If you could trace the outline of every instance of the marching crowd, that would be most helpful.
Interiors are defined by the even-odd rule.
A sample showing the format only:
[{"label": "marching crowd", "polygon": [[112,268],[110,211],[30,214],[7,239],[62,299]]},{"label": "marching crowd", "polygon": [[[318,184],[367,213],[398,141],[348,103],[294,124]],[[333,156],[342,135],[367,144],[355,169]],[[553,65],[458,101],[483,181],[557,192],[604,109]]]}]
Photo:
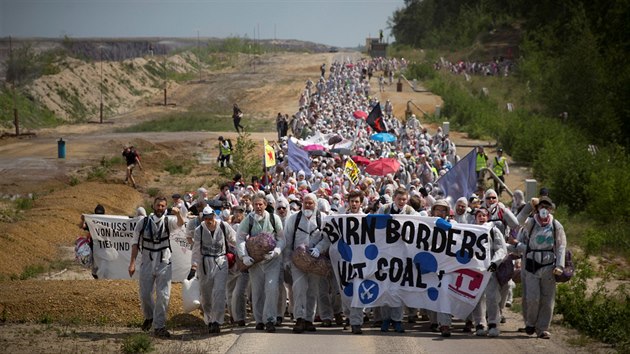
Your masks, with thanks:
[{"label": "marching crowd", "polygon": [[[392,143],[370,140],[375,128],[353,114],[358,111],[369,112],[379,103],[370,93],[368,71],[399,67],[399,61],[379,59],[331,64],[327,78],[323,74],[317,83],[308,81],[300,98],[300,107],[291,120],[279,113],[275,166],[247,182],[239,174],[231,181],[223,183],[217,196],[210,196],[205,188],[199,188],[195,194],[173,195],[171,213],[176,216],[167,218],[167,198],[155,198],[152,213],[136,226],[129,274],[135,273],[135,257],[143,257],[139,280],[145,331],[154,328],[156,336],[169,337],[165,322],[170,293],[170,254],[168,240],[169,230],[184,226],[193,251],[192,263],[188,279],[198,278],[201,286],[201,303],[205,322],[210,333],[221,333],[227,308],[232,325],[243,327],[248,323],[247,310],[249,302],[256,330],[275,332],[288,313],[294,320],[292,332],[299,333],[316,331],[316,326],[349,325],[352,333],[359,334],[367,321],[382,331],[404,332],[403,319],[411,323],[426,319],[430,329],[448,338],[453,328],[451,314],[405,307],[353,308],[348,297],[341,294],[334,275],[323,277],[297,266],[293,254],[303,249],[313,258],[325,258],[331,241],[322,236],[323,218],[335,214],[405,214],[437,217],[444,223],[492,224],[490,242],[492,276],[483,298],[464,322],[463,331],[496,338],[503,320],[502,311],[511,304],[514,281],[498,275],[507,264],[521,275],[512,277],[523,282],[523,332],[548,339],[555,294],[554,274],[563,272],[566,240],[562,226],[553,216],[554,203],[546,195],[525,202],[522,192],[516,190],[510,208],[499,201],[501,185],[486,190],[482,167],[490,167],[499,177],[510,172],[502,154],[492,161],[478,148],[476,156],[479,188],[474,194],[452,201],[435,182],[458,162],[456,146],[440,128],[432,134],[413,115],[404,123],[386,111],[383,117],[384,129],[397,138]],[[311,155],[308,165],[295,166],[288,158],[292,138],[288,138],[289,130],[294,138],[307,138],[317,136],[352,142],[350,149],[360,168],[360,178],[354,181],[344,173],[345,154],[330,152]],[[364,170],[367,163],[383,157],[394,158],[400,167],[372,175]],[[227,145],[222,144],[222,154],[229,153]]]}]

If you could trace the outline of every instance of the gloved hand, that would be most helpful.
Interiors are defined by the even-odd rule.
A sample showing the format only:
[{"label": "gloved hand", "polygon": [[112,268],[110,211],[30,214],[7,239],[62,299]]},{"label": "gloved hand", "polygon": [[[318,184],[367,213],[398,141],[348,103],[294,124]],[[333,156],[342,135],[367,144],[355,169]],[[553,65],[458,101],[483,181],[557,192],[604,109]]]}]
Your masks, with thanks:
[{"label": "gloved hand", "polygon": [[196,269],[192,268],[191,268],[187,277],[187,280],[191,280],[195,277],[196,273]]},{"label": "gloved hand", "polygon": [[245,266],[252,266],[254,263],[254,259],[249,256],[244,256],[243,258],[243,262]]},{"label": "gloved hand", "polygon": [[316,248],[312,248],[310,251],[310,255],[315,258],[318,258],[320,255],[320,253],[318,249]]},{"label": "gloved hand", "polygon": [[280,255],[281,251],[281,249],[277,247],[270,251],[264,256],[265,260],[270,260]]},{"label": "gloved hand", "polygon": [[496,263],[492,262],[488,268],[487,271],[491,272],[495,272],[497,270],[497,266]]},{"label": "gloved hand", "polygon": [[553,271],[553,274],[556,275],[561,275],[563,273],[563,269],[560,267],[555,267]]},{"label": "gloved hand", "polygon": [[449,231],[452,227],[451,223],[439,217],[435,224],[436,226],[437,227],[443,230]]}]

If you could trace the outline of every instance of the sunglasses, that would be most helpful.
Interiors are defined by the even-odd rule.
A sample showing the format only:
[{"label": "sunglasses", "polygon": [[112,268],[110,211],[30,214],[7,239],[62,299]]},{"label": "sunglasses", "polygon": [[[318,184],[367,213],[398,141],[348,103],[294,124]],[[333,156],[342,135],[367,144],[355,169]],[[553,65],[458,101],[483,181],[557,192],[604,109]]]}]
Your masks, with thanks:
[{"label": "sunglasses", "polygon": [[284,207],[277,207],[277,210],[285,210],[288,208]]},{"label": "sunglasses", "polygon": [[496,197],[488,196],[490,197],[486,197],[486,200],[490,200],[497,199]]}]

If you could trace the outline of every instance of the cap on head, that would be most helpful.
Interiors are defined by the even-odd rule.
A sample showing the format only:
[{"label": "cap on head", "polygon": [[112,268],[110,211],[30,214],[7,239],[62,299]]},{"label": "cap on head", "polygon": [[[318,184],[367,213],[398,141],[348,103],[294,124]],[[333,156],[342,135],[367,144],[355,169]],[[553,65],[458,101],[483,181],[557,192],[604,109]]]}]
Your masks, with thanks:
[{"label": "cap on head", "polygon": [[207,218],[214,218],[214,210],[209,206],[205,206],[202,212],[202,218],[206,219]]},{"label": "cap on head", "polygon": [[538,206],[540,206],[544,204],[552,208],[553,209],[555,209],[555,205],[552,201],[548,196],[543,196],[539,198],[539,201]]},{"label": "cap on head", "polygon": [[172,198],[175,199],[180,199],[181,197],[182,196],[178,193],[176,193],[172,195]]},{"label": "cap on head", "polygon": [[448,202],[444,199],[439,199],[435,201],[435,202],[431,207],[432,214],[435,208],[435,207],[440,206],[446,207],[447,214],[451,213],[450,212],[450,206]]}]

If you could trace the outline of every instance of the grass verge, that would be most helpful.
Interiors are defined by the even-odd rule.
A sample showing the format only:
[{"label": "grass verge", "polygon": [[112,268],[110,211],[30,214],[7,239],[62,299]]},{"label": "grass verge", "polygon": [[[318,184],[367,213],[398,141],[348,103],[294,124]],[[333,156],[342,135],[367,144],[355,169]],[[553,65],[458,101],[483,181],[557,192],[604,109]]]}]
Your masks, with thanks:
[{"label": "grass verge", "polygon": [[[222,115],[199,112],[183,112],[181,113],[176,113],[154,120],[143,122],[136,125],[118,130],[118,132],[173,132],[196,131],[216,131],[220,132],[229,131],[234,131],[232,118],[228,115]],[[275,123],[270,119],[250,119],[244,118],[240,123],[245,127],[245,131],[252,132],[262,132],[273,131],[275,127]]]}]

